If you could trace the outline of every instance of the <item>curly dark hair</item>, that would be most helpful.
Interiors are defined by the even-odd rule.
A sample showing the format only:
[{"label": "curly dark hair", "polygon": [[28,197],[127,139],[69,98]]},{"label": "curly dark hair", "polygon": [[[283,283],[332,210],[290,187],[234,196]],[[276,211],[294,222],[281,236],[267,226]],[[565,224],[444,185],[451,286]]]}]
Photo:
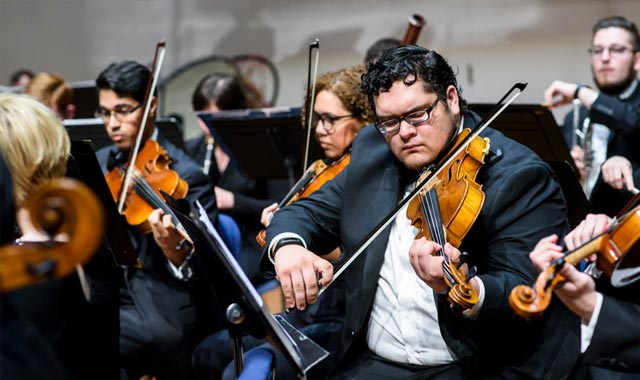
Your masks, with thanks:
[{"label": "curly dark hair", "polygon": [[380,56],[367,64],[367,72],[363,75],[361,89],[367,95],[374,114],[375,110],[374,97],[389,90],[394,82],[401,81],[409,86],[419,80],[423,82],[425,91],[436,93],[441,99],[446,99],[446,90],[451,85],[457,89],[461,111],[465,111],[467,107],[467,102],[462,96],[462,90],[457,82],[456,75],[446,59],[435,51],[414,45],[409,45],[390,49]]}]

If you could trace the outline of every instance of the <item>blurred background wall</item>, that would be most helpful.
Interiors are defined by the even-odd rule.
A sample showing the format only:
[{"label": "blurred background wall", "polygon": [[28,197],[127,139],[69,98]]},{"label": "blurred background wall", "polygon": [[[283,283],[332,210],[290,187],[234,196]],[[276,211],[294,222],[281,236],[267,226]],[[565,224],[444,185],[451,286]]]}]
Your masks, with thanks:
[{"label": "blurred background wall", "polygon": [[[210,55],[231,56],[256,53],[272,61],[279,74],[279,90],[275,106],[300,106],[306,82],[308,46],[316,37],[320,43],[319,73],[362,62],[366,48],[381,37],[403,38],[409,14],[421,14],[427,22],[418,39],[418,44],[441,52],[458,71],[465,97],[472,103],[495,102],[515,81],[526,81],[530,84],[518,103],[541,103],[544,89],[555,79],[591,83],[588,52],[592,24],[601,17],[618,14],[640,24],[640,0],[634,0],[367,0],[77,0],[0,0],[0,80],[8,84],[10,73],[19,68],[59,73],[70,81],[93,80],[108,63],[129,58],[150,64],[157,41],[166,40],[167,52],[162,73],[165,77],[186,64]],[[558,120],[568,109],[558,109],[553,113]]]}]

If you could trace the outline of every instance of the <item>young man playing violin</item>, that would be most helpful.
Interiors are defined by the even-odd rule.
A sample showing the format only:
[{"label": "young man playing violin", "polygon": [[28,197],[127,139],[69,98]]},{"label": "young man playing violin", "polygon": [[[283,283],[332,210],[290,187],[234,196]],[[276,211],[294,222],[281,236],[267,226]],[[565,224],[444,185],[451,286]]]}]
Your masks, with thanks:
[{"label": "young man playing violin", "polygon": [[[631,378],[640,371],[640,331],[637,327],[637,322],[640,315],[640,283],[636,282],[615,288],[605,274],[595,278],[584,272],[580,272],[575,266],[565,264],[558,273],[564,278],[563,283],[553,291],[563,303],[581,319],[581,360],[575,370],[575,378],[600,378],[604,379]],[[611,218],[603,214],[589,214],[579,225],[564,238],[566,249],[570,252],[599,236],[605,236],[614,222]],[[530,259],[538,270],[542,271],[553,261],[563,256],[563,248],[558,245],[558,235],[551,235],[540,240],[530,255]],[[636,233],[625,234],[628,239],[637,239],[637,221],[640,217],[637,207],[619,224],[624,228],[631,227]],[[634,248],[627,253],[631,256],[622,259],[637,262],[637,240]],[[610,261],[600,256],[601,252],[596,255],[597,260]],[[628,374],[624,377],[623,372],[632,372],[636,374]],[[625,226],[621,223],[632,222]]]},{"label": "young man playing violin", "polygon": [[[527,148],[490,129],[485,129],[481,136],[490,138],[490,145],[476,179],[484,193],[484,204],[458,249],[448,243],[441,246],[425,238],[414,240],[417,232],[403,209],[344,271],[346,316],[339,354],[342,360],[333,373],[335,378],[387,379],[392,378],[426,378],[449,379],[500,377],[506,378],[558,379],[566,376],[578,356],[578,319],[559,303],[554,303],[545,318],[531,322],[524,321],[511,310],[508,300],[509,291],[517,284],[530,283],[537,273],[527,256],[539,239],[552,233],[564,234],[568,226],[563,196],[550,168]],[[334,279],[334,266],[314,253],[324,252],[338,240],[348,253],[382,221],[414,186],[421,170],[438,161],[449,149],[452,139],[464,128],[475,128],[479,122],[478,116],[468,111],[452,68],[439,53],[415,46],[404,46],[390,50],[369,63],[362,86],[373,108],[375,123],[362,129],[352,144],[350,164],[341,173],[314,193],[275,213],[267,232],[268,254],[262,259],[272,261],[285,296],[286,306],[302,309],[317,301],[319,285],[326,286]],[[455,264],[460,263],[461,252],[467,252],[467,265],[478,269],[468,273],[468,284],[478,296],[477,302],[465,308],[451,302],[446,296],[451,293],[444,279],[443,260],[442,252]]]},{"label": "young man playing violin", "polygon": [[[125,277],[121,292],[120,321],[121,325],[120,346],[122,365],[130,377],[137,378],[145,374],[163,378],[190,379],[190,357],[192,348],[208,334],[223,327],[221,316],[210,286],[198,273],[201,269],[191,259],[192,249],[173,223],[170,215],[157,208],[147,217],[152,231],[146,235],[135,229],[129,229],[143,268],[125,268]],[[98,77],[96,81],[100,105],[95,115],[103,119],[108,133],[114,145],[101,149],[96,153],[104,172],[117,170],[116,165],[126,165],[131,151],[134,147],[143,117],[145,94],[150,73],[146,67],[134,61],[123,61],[110,64]],[[153,95],[148,118],[147,127],[142,133],[141,150],[147,140],[153,140],[166,150],[171,161],[170,169],[176,172],[188,185],[187,200],[192,203],[198,200],[207,211],[209,218],[216,224],[218,215],[213,185],[198,165],[181,150],[170,143],[155,127],[154,122],[157,109],[157,100]]]}]

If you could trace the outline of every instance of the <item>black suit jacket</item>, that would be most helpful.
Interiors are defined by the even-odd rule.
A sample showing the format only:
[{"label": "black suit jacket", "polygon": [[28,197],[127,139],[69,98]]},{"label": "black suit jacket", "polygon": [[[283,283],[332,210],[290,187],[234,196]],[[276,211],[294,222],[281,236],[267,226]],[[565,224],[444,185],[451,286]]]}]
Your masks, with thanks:
[{"label": "black suit jacket", "polygon": [[[597,288],[603,295],[603,302],[599,316],[590,344],[582,357],[581,364],[585,367],[592,367],[587,370],[594,372],[593,366],[597,368],[597,373],[606,373],[601,370],[604,369],[619,372],[627,372],[640,373],[640,331],[637,327],[637,321],[640,314],[640,281],[621,288],[616,288],[611,285],[608,278],[603,275],[597,282]],[[608,374],[609,378],[614,378],[612,374]]]},{"label": "black suit jacket", "polygon": [[[178,280],[170,271],[167,260],[151,234],[143,235],[132,229],[133,242],[142,263],[142,269],[126,268],[125,285],[121,290],[121,354],[134,356],[147,345],[153,345],[155,352],[153,360],[159,367],[153,369],[154,373],[171,378],[188,378],[191,350],[205,336],[223,327],[223,317],[211,286],[197,261],[191,260],[194,275],[187,281]],[[192,203],[198,200],[206,210],[211,221],[216,225],[218,214],[213,186],[201,169],[185,152],[171,144],[164,136],[158,134],[157,141],[167,152],[172,161],[170,168],[178,173],[189,185],[187,200]],[[143,319],[139,325],[130,325],[131,319],[123,318],[122,309],[132,301],[131,310],[136,310]],[[96,152],[97,156],[102,168],[105,172],[110,151],[117,149],[112,145]]]},{"label": "black suit jacket", "polygon": [[[459,249],[470,253],[486,291],[483,306],[476,320],[466,319],[452,309],[446,299],[438,298],[438,306],[440,329],[448,345],[459,358],[475,363],[474,372],[488,376],[499,375],[545,379],[566,377],[578,354],[578,319],[562,306],[555,303],[540,320],[528,322],[515,315],[509,306],[508,295],[515,284],[532,284],[538,274],[527,256],[541,237],[556,233],[562,235],[567,229],[565,201],[551,169],[527,148],[505,137],[499,132],[488,129],[482,134],[491,139],[491,151],[477,177],[486,197],[482,211]],[[291,232],[301,235],[313,252],[326,252],[338,240],[349,253],[363,237],[392,210],[403,194],[403,170],[378,131],[370,125],[360,131],[353,144],[350,165],[335,178],[309,197],[300,200],[276,213],[268,230],[268,241],[281,232]],[[363,342],[390,231],[388,226],[344,273],[346,313],[342,355],[348,357]],[[466,114],[464,127],[473,127],[478,121],[477,115]],[[266,256],[262,262],[268,266]]]}]

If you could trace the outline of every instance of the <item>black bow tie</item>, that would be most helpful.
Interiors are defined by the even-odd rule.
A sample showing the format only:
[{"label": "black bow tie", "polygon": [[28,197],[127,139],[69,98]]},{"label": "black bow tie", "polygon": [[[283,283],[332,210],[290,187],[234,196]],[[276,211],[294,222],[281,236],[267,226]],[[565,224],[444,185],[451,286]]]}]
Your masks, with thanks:
[{"label": "black bow tie", "polygon": [[117,166],[124,167],[127,162],[128,158],[128,154],[119,150],[111,150],[108,157],[107,164],[107,171],[111,171]]}]

